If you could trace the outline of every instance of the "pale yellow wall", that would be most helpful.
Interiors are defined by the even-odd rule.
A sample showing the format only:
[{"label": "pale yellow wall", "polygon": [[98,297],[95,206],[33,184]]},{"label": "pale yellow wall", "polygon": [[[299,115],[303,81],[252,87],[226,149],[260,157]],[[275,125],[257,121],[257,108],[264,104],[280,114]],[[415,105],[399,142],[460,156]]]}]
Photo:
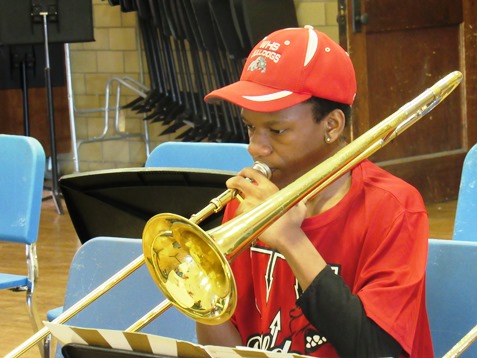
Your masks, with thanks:
[{"label": "pale yellow wall", "polygon": [[[136,13],[121,13],[119,6],[111,7],[107,1],[93,0],[93,10],[95,42],[70,45],[74,101],[78,109],[86,109],[104,107],[106,83],[113,77],[128,76],[140,81],[141,75],[136,26]],[[142,166],[146,158],[145,141],[138,136],[124,139],[81,144],[79,149],[80,171]],[[333,39],[338,40],[337,11],[337,0],[294,0],[299,24],[301,26],[309,24],[330,35]],[[77,138],[91,138],[101,134],[104,126],[104,116],[101,112],[84,116],[75,115]],[[128,111],[122,111],[120,125],[127,133],[144,133],[144,124],[141,115]],[[175,135],[158,136],[164,127],[157,123],[149,124],[151,150],[161,142],[174,139]],[[59,162],[62,173],[74,172],[73,153],[59,155]],[[138,96],[129,90],[122,90],[121,102],[125,104]],[[108,136],[113,134],[113,122],[111,118]]]},{"label": "pale yellow wall", "polygon": [[337,21],[338,9],[337,0],[294,0],[299,26],[311,25],[329,35],[333,39],[338,42],[339,41],[338,26]]}]

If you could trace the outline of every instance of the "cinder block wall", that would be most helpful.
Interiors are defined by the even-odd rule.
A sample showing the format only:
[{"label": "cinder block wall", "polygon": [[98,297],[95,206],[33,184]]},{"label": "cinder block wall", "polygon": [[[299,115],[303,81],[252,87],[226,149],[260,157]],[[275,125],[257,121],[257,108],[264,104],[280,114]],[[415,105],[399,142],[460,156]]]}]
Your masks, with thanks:
[{"label": "cinder block wall", "polygon": [[[72,72],[73,98],[77,110],[102,108],[106,106],[105,100],[106,86],[111,79],[128,77],[147,85],[147,66],[139,50],[141,45],[136,26],[136,12],[122,13],[119,6],[111,7],[107,1],[93,0],[93,9],[95,42],[70,44],[70,56]],[[139,135],[117,140],[82,142],[78,152],[81,172],[94,170],[143,166],[147,152],[144,138],[139,136],[144,134],[145,125],[141,115],[130,111],[121,111],[117,128],[122,132]],[[337,0],[294,0],[299,24],[301,26],[309,24],[314,26],[338,41],[337,8]],[[106,119],[104,112],[99,112],[75,115],[75,129],[78,140],[100,136],[103,132]],[[158,123],[148,124],[150,150],[163,141],[173,140],[176,135],[159,135],[164,128]],[[62,175],[76,171],[73,162],[74,150],[70,153],[59,154],[59,165]],[[138,97],[136,93],[122,86],[120,96],[122,105]],[[109,127],[106,137],[116,136],[114,111],[111,111],[108,119]],[[109,106],[114,106],[116,86],[112,86]]]}]

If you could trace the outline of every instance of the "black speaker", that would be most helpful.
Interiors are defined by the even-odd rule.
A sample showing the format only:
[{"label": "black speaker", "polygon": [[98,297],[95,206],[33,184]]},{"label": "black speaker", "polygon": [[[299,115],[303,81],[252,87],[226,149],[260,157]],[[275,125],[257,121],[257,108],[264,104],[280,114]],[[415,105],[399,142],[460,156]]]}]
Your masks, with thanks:
[{"label": "black speaker", "polygon": [[41,12],[48,11],[48,43],[62,43],[85,42],[94,40],[92,9],[92,0],[0,0],[0,45],[40,44],[45,43],[43,23]]}]

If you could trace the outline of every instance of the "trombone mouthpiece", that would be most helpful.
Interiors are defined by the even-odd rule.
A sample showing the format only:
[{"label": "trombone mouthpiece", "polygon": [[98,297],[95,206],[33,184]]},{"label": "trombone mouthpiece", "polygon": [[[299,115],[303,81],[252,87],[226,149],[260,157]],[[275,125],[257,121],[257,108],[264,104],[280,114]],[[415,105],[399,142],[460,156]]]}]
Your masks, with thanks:
[{"label": "trombone mouthpiece", "polygon": [[269,179],[272,177],[272,173],[270,168],[264,163],[257,161],[255,161],[252,167],[254,169],[260,172],[261,173]]}]

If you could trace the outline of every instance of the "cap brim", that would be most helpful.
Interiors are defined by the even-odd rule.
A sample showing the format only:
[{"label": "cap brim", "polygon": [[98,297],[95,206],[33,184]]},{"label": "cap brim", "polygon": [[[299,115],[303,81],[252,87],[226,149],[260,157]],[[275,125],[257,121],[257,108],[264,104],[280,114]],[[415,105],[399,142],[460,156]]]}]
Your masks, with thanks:
[{"label": "cap brim", "polygon": [[310,94],[301,94],[288,91],[282,91],[258,84],[246,81],[239,81],[232,84],[213,91],[204,97],[207,103],[214,103],[218,100],[224,100],[246,109],[259,112],[275,112],[295,105],[305,101],[313,96]]}]

